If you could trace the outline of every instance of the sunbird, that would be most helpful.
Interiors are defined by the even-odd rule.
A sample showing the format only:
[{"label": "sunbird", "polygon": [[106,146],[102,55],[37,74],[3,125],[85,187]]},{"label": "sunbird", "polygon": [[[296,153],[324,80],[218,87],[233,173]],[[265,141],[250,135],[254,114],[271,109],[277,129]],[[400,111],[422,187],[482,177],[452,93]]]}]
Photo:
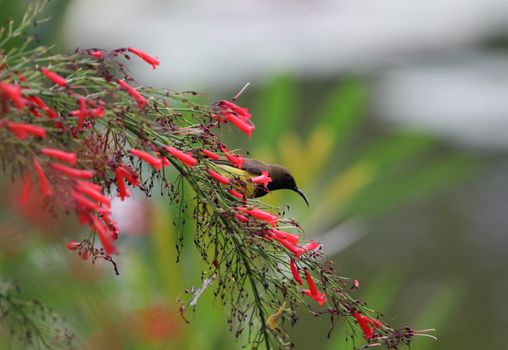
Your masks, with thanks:
[{"label": "sunbird", "polygon": [[[256,198],[264,196],[272,191],[283,189],[291,190],[299,194],[304,200],[308,207],[309,205],[308,198],[302,190],[298,187],[294,178],[287,168],[278,164],[266,164],[257,160],[246,158],[241,168],[234,167],[228,160],[222,159],[216,160],[213,162],[217,164],[225,171],[221,174],[227,177],[233,175],[240,177],[247,184],[240,189],[240,190],[246,198]],[[263,171],[267,171],[271,181],[266,186],[253,184],[249,179],[262,175]]]}]

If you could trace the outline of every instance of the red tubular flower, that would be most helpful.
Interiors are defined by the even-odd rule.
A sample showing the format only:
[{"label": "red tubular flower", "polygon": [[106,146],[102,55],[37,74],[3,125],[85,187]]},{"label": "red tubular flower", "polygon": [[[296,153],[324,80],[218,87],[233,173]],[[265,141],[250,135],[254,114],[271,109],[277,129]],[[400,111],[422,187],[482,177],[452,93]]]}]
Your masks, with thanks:
[{"label": "red tubular flower", "polygon": [[50,163],[50,164],[52,168],[69,177],[81,179],[91,179],[95,173],[91,170],[82,170],[73,168],[57,163]]},{"label": "red tubular flower", "polygon": [[360,285],[359,287],[359,281],[356,279],[355,279],[353,284],[353,288],[355,289],[359,289]]},{"label": "red tubular flower", "polygon": [[156,68],[159,64],[159,60],[155,57],[151,56],[144,52],[138,49],[129,47],[128,50],[129,51],[136,55],[152,66],[153,69],[157,69]]},{"label": "red tubular flower", "polygon": [[139,108],[142,109],[146,106],[147,102],[145,98],[133,87],[129,85],[129,84],[122,80],[117,80],[117,83],[128,93],[134,98],[137,103]]},{"label": "red tubular flower", "polygon": [[246,216],[236,213],[234,215],[240,222],[244,222],[244,223],[249,221],[249,220]]},{"label": "red tubular flower", "polygon": [[247,108],[243,108],[233,103],[226,100],[222,100],[218,102],[218,103],[221,108],[225,110],[228,110],[234,113],[243,119],[249,119],[251,118],[251,114],[249,112]]},{"label": "red tubular flower", "polygon": [[97,107],[90,110],[90,116],[96,118],[101,118],[105,115],[105,111],[103,107]]},{"label": "red tubular flower", "polygon": [[86,118],[90,116],[90,113],[87,106],[87,101],[85,97],[80,97],[79,101],[80,109],[76,111],[71,112],[71,116],[74,112],[78,117],[78,121],[77,125],[79,131],[82,127],[85,119]]},{"label": "red tubular flower", "polygon": [[255,184],[263,184],[265,187],[269,185],[267,184],[273,181],[272,180],[268,175],[268,171],[263,171],[261,175],[256,177],[251,178],[251,181]]},{"label": "red tubular flower", "polygon": [[156,155],[160,158],[162,162],[162,166],[165,167],[167,167],[171,165],[170,161],[165,157],[162,156],[159,152],[155,152]]},{"label": "red tubular flower", "polygon": [[98,184],[86,181],[80,180],[76,180],[77,185],[80,187],[87,187],[93,190],[100,192],[102,191],[102,186]]},{"label": "red tubular flower", "polygon": [[25,82],[27,80],[25,76],[20,72],[17,72],[18,78],[20,82]]},{"label": "red tubular flower", "polygon": [[112,235],[112,239],[114,240],[117,240],[119,231],[119,229],[115,221],[114,221],[110,218],[110,214],[105,214],[107,213],[103,214],[102,213],[101,217],[103,221],[109,228]]},{"label": "red tubular flower", "polygon": [[255,126],[247,121],[247,120],[242,119],[234,114],[232,113],[224,113],[224,116],[234,125],[241,131],[248,135],[249,139],[250,138],[252,137],[252,133],[255,128]]},{"label": "red tubular flower", "polygon": [[92,228],[96,231],[98,235],[104,249],[107,255],[111,255],[116,253],[116,249],[113,243],[111,238],[112,236],[108,227],[95,216],[90,214],[91,224]]},{"label": "red tubular flower", "polygon": [[89,211],[80,210],[76,213],[78,214],[79,223],[82,224],[90,224],[90,215]]},{"label": "red tubular flower", "polygon": [[29,199],[30,192],[32,187],[32,176],[30,172],[26,171],[25,171],[23,179],[23,185],[21,193],[18,201],[19,205],[23,205],[27,203]]},{"label": "red tubular flower", "polygon": [[205,149],[201,149],[201,152],[207,157],[213,160],[218,160],[220,159],[219,155],[218,155],[215,153]]},{"label": "red tubular flower", "polygon": [[63,87],[68,87],[68,85],[67,81],[63,77],[56,73],[46,68],[42,67],[41,66],[40,70],[48,79],[54,83]]},{"label": "red tubular flower", "polygon": [[41,153],[50,157],[53,158],[66,162],[72,165],[75,165],[77,161],[77,157],[75,153],[71,152],[67,152],[56,149],[50,148],[41,148]]},{"label": "red tubular flower", "polygon": [[33,116],[37,118],[42,117],[42,115],[38,110],[31,108],[30,107],[29,113],[33,115]]},{"label": "red tubular flower", "polygon": [[230,189],[228,192],[235,197],[241,199],[245,198],[244,197],[241,193],[238,192],[233,189]]},{"label": "red tubular flower", "polygon": [[118,190],[118,194],[121,201],[125,201],[125,198],[130,197],[130,193],[127,189],[124,180],[126,170],[121,167],[117,167],[116,171],[116,182]]},{"label": "red tubular flower", "polygon": [[264,211],[258,208],[246,209],[248,208],[242,207],[238,207],[237,209],[246,213],[251,216],[267,222],[271,224],[272,225],[276,224],[278,220],[277,216],[270,213]]},{"label": "red tubular flower", "polygon": [[82,260],[86,261],[87,259],[88,261],[89,254],[89,250],[87,249],[88,250],[84,250],[81,255]]},{"label": "red tubular flower", "polygon": [[298,284],[303,285],[303,283],[300,274],[296,265],[293,259],[290,259],[290,266],[291,272],[295,280],[296,280]]},{"label": "red tubular flower", "polygon": [[39,182],[40,191],[44,197],[48,197],[52,195],[53,193],[46,176],[43,170],[41,165],[39,163],[36,158],[33,158],[33,165],[36,172],[38,176]]},{"label": "red tubular flower", "polygon": [[136,186],[139,185],[139,175],[132,169],[128,166],[127,165],[123,165],[118,167],[117,166],[116,172],[125,178],[132,186]]},{"label": "red tubular flower", "polygon": [[211,116],[212,119],[220,122],[227,122],[227,118],[221,115],[214,113],[212,113]]},{"label": "red tubular flower", "polygon": [[81,245],[81,243],[75,241],[71,241],[67,243],[66,248],[70,251],[74,251],[78,249]]},{"label": "red tubular flower", "polygon": [[84,194],[85,194],[96,201],[100,202],[104,204],[108,207],[112,206],[111,205],[111,201],[109,197],[105,196],[99,191],[98,191],[94,188],[81,184],[77,183],[76,190]]},{"label": "red tubular flower", "polygon": [[384,325],[378,320],[369,317],[361,314],[356,311],[352,311],[352,315],[356,320],[362,330],[364,334],[364,339],[369,340],[373,338],[375,330]]},{"label": "red tubular flower", "polygon": [[49,107],[37,96],[32,95],[34,96],[27,96],[27,100],[31,102],[34,108],[35,107],[41,109],[46,112],[47,117],[53,119],[57,118],[58,115],[56,111],[55,111]]},{"label": "red tubular flower", "polygon": [[313,240],[310,240],[310,242],[306,244],[303,248],[307,251],[311,251],[316,249],[321,246],[321,243],[317,242]]},{"label": "red tubular flower", "polygon": [[304,293],[316,301],[321,306],[326,302],[326,298],[324,293],[319,292],[312,278],[312,277],[308,271],[306,271],[306,277],[309,288],[310,289],[307,289],[303,290]]},{"label": "red tubular flower", "polygon": [[9,97],[13,102],[15,105],[17,109],[21,109],[25,108],[26,104],[26,101],[22,94],[20,85],[9,84],[9,83],[0,82],[0,93],[5,95]]},{"label": "red tubular flower", "polygon": [[306,251],[301,247],[293,242],[290,241],[286,239],[276,235],[268,235],[267,237],[273,238],[274,240],[278,241],[281,245],[292,253],[298,258]]},{"label": "red tubular flower", "polygon": [[87,99],[84,97],[80,97],[79,102],[79,110],[74,110],[69,113],[72,116],[78,117],[78,120],[77,125],[79,131],[82,127],[85,119],[86,118],[90,116],[90,111],[88,110],[87,103]]},{"label": "red tubular flower", "polygon": [[362,330],[364,334],[364,338],[368,340],[372,338],[374,334],[374,330],[370,327],[368,322],[365,317],[357,312],[353,312],[352,314],[355,318],[357,322]]},{"label": "red tubular flower", "polygon": [[45,109],[47,106],[38,96],[32,95],[34,96],[27,96],[26,99],[31,102],[34,106],[41,109]]},{"label": "red tubular flower", "polygon": [[224,154],[231,164],[240,169],[241,169],[245,161],[244,157],[240,155],[237,155],[233,153],[228,149],[226,147],[220,146],[221,150]]},{"label": "red tubular flower", "polygon": [[210,169],[207,169],[207,171],[212,178],[213,178],[220,183],[227,185],[231,183],[229,179],[225,177]]},{"label": "red tubular flower", "polygon": [[89,56],[90,55],[97,59],[102,59],[104,55],[103,54],[101,51],[97,50],[93,50],[89,52]]},{"label": "red tubular flower", "polygon": [[76,203],[77,207],[82,209],[94,211],[98,210],[100,208],[99,205],[91,201],[77,192],[75,192],[71,194]]},{"label": "red tubular flower", "polygon": [[266,231],[270,234],[270,235],[279,237],[280,239],[284,239],[294,244],[298,244],[299,242],[299,236],[297,235],[278,230],[279,229],[270,229]]},{"label": "red tubular flower", "polygon": [[136,149],[132,149],[131,148],[130,153],[138,157],[142,160],[149,164],[151,166],[156,170],[160,170],[162,167],[163,163],[161,159],[154,156],[146,152]]},{"label": "red tubular flower", "polygon": [[169,154],[178,159],[187,167],[191,167],[196,165],[198,162],[192,155],[191,153],[186,153],[175,148],[170,146],[166,146],[165,148]]},{"label": "red tubular flower", "polygon": [[10,131],[14,133],[18,139],[22,140],[31,135],[37,137],[42,138],[46,137],[46,131],[44,128],[29,124],[21,123],[14,123],[6,120],[6,124]]}]

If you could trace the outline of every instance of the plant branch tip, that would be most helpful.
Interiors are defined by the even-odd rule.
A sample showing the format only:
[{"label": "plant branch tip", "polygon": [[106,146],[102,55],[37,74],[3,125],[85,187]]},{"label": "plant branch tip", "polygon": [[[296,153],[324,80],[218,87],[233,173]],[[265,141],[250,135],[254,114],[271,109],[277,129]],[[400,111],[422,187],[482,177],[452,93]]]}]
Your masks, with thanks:
[{"label": "plant branch tip", "polygon": [[247,82],[240,90],[232,99],[232,102],[235,102],[240,96],[251,84],[250,82]]}]

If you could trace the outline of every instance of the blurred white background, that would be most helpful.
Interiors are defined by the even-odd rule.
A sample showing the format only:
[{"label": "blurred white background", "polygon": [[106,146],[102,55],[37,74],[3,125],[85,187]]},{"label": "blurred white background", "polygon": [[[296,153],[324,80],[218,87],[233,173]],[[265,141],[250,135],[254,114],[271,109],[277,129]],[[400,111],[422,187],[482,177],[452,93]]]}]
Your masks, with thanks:
[{"label": "blurred white background", "polygon": [[[376,73],[375,105],[379,116],[403,125],[409,123],[460,142],[488,148],[507,148],[508,140],[504,132],[508,126],[508,56],[495,50],[478,50],[489,40],[508,35],[508,0],[433,0],[407,1],[403,0],[275,1],[193,1],[81,0],[72,2],[66,21],[68,46],[115,48],[120,44],[137,47],[159,57],[161,64],[156,71],[150,72],[143,66],[143,83],[180,89],[198,89],[204,91],[238,88],[247,80],[259,85],[275,72],[290,72],[296,75],[329,78],[347,71],[362,74]],[[134,67],[140,68],[143,63],[133,62]]]}]

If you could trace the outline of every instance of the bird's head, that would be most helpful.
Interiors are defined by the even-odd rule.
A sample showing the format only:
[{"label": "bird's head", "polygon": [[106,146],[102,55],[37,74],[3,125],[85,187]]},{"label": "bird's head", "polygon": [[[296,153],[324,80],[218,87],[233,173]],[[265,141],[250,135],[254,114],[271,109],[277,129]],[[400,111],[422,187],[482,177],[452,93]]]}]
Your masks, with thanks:
[{"label": "bird's head", "polygon": [[288,170],[284,167],[280,165],[276,164],[270,164],[268,167],[269,176],[270,176],[272,180],[267,186],[270,191],[274,190],[283,189],[288,189],[297,192],[304,200],[309,207],[308,199],[304,192],[297,186],[294,178]]}]

